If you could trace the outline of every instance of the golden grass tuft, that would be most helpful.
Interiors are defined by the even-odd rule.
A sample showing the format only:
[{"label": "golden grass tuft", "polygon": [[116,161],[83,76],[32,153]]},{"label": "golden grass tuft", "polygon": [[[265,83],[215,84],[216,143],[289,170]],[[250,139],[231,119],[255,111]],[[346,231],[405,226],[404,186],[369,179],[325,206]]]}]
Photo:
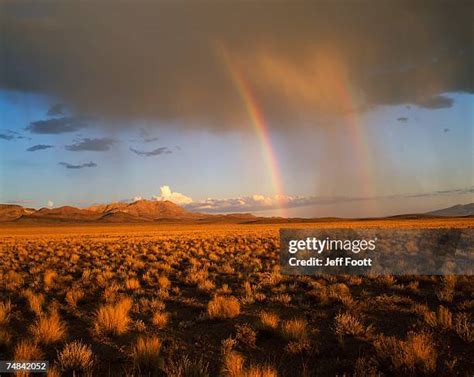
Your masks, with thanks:
[{"label": "golden grass tuft", "polygon": [[224,359],[223,372],[224,376],[229,377],[277,377],[278,375],[276,371],[273,367],[269,366],[252,365],[246,369],[245,364],[245,359],[239,352],[232,351],[224,355]]},{"label": "golden grass tuft", "polygon": [[31,340],[22,340],[18,343],[17,343],[14,349],[13,358],[16,361],[22,361],[41,360],[43,357],[43,351],[39,348],[38,344]]},{"label": "golden grass tuft", "polygon": [[152,319],[152,323],[158,328],[160,329],[165,328],[169,320],[169,314],[165,312],[158,312],[154,313]]},{"label": "golden grass tuft", "polygon": [[287,320],[283,322],[281,326],[281,330],[283,337],[289,340],[304,340],[307,336],[307,322],[303,319],[298,319],[294,318],[296,319]]},{"label": "golden grass tuft", "polygon": [[224,364],[223,371],[226,376],[231,377],[245,377],[245,371],[244,367],[245,361],[244,357],[239,353],[234,351],[230,351],[224,355]]},{"label": "golden grass tuft", "polygon": [[94,325],[95,329],[98,334],[113,335],[121,335],[127,332],[131,321],[129,314],[133,303],[129,297],[126,297],[113,304],[106,304],[102,306],[97,310]]},{"label": "golden grass tuft", "polygon": [[171,284],[170,280],[165,276],[160,276],[158,279],[158,285],[160,288],[161,289],[166,289],[170,288]]},{"label": "golden grass tuft", "polygon": [[12,307],[11,303],[8,299],[7,301],[1,302],[0,303],[0,326],[3,326],[7,324],[9,320]]},{"label": "golden grass tuft", "polygon": [[394,337],[379,336],[374,342],[375,351],[378,358],[383,361],[388,361],[393,369],[398,372],[421,373],[433,373],[436,369],[437,353],[434,342],[431,335],[427,333],[418,333],[410,332],[406,340],[400,340]]},{"label": "golden grass tuft", "polygon": [[66,371],[75,373],[80,372],[85,373],[90,372],[94,363],[94,356],[92,350],[89,345],[86,345],[79,341],[75,341],[65,345],[62,351],[58,353],[58,362],[62,371]]},{"label": "golden grass tuft", "polygon": [[334,330],[336,334],[340,336],[345,335],[349,335],[356,336],[363,335],[366,331],[360,320],[352,314],[348,313],[339,313],[335,318]]},{"label": "golden grass tuft", "polygon": [[135,278],[130,278],[126,280],[125,285],[127,289],[131,291],[138,290],[141,286],[139,280]]},{"label": "golden grass tuft", "polygon": [[156,373],[160,368],[160,358],[161,342],[159,338],[155,336],[151,336],[149,337],[142,337],[138,338],[132,348],[132,357],[135,367],[142,373]]},{"label": "golden grass tuft", "polygon": [[207,307],[207,311],[209,318],[214,319],[222,319],[233,318],[237,317],[240,313],[240,305],[238,301],[235,297],[231,296],[216,296],[208,303]]},{"label": "golden grass tuft", "polygon": [[265,329],[268,329],[273,330],[277,329],[279,322],[279,317],[277,314],[264,311],[262,311],[259,316],[260,322],[260,326]]},{"label": "golden grass tuft", "polygon": [[76,309],[79,302],[84,298],[85,294],[83,290],[78,288],[73,288],[67,292],[65,299],[68,304],[72,309]]},{"label": "golden grass tuft", "polygon": [[66,332],[66,326],[61,320],[57,311],[53,310],[49,315],[45,314],[40,316],[30,327],[31,332],[37,341],[44,344],[50,344],[58,342],[64,339]]},{"label": "golden grass tuft", "polygon": [[30,310],[38,316],[42,315],[44,300],[44,295],[43,295],[39,293],[35,293],[31,290],[27,290],[24,292],[24,296],[27,300]]}]

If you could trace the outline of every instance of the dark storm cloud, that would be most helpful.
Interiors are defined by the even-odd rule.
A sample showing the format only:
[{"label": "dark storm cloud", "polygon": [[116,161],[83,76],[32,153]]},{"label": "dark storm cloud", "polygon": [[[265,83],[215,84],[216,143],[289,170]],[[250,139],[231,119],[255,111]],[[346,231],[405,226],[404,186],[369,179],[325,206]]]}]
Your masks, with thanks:
[{"label": "dark storm cloud", "polygon": [[40,144],[27,148],[26,151],[31,152],[53,148],[55,146],[50,145]]},{"label": "dark storm cloud", "polygon": [[72,164],[64,162],[59,162],[59,165],[61,165],[67,168],[68,169],[80,169],[84,168],[97,167],[97,164],[91,161],[91,162],[79,164]]},{"label": "dark storm cloud", "polygon": [[112,145],[117,141],[109,138],[100,138],[92,139],[88,138],[84,138],[77,141],[70,145],[65,146],[65,149],[69,151],[108,151]]},{"label": "dark storm cloud", "polygon": [[54,104],[56,105],[51,106],[47,113],[48,116],[53,116],[62,115],[64,111],[65,106],[61,103]]},{"label": "dark storm cloud", "polygon": [[131,147],[128,149],[134,153],[141,156],[145,156],[147,157],[160,155],[165,154],[170,154],[173,152],[166,147],[160,147],[155,149],[151,151],[141,151]]},{"label": "dark storm cloud", "polygon": [[46,120],[42,120],[31,122],[30,124],[26,129],[32,133],[39,134],[58,134],[65,133],[74,132],[86,127],[91,118],[87,117],[62,117],[60,118],[54,118]]},{"label": "dark storm cloud", "polygon": [[430,98],[429,98],[417,102],[417,105],[424,108],[433,109],[449,108],[453,106],[454,102],[451,98],[444,96],[435,96]]},{"label": "dark storm cloud", "polygon": [[320,116],[370,108],[377,105],[410,103],[429,108],[446,107],[450,103],[440,94],[452,92],[473,92],[472,67],[473,50],[471,22],[472,4],[467,1],[435,1],[354,1],[220,2],[216,1],[142,2],[68,2],[4,1],[0,7],[2,30],[0,37],[2,69],[0,73],[0,87],[48,94],[68,104],[76,113],[97,114],[118,125],[130,123],[113,120],[148,119],[158,120],[154,124],[222,129],[246,125],[247,115],[234,80],[238,76],[243,77],[272,127],[303,124],[297,120],[318,120]]}]

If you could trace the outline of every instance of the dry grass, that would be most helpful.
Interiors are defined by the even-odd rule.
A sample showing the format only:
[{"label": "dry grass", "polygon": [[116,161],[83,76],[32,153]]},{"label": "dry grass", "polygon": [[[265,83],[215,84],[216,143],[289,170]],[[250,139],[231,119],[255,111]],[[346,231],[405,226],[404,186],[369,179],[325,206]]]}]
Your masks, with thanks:
[{"label": "dry grass", "polygon": [[38,344],[30,340],[22,340],[15,346],[13,356],[13,360],[18,361],[22,361],[41,360],[44,355]]},{"label": "dry grass", "polygon": [[267,329],[275,330],[278,328],[279,322],[279,317],[277,314],[264,311],[262,311],[259,315],[260,323],[262,327],[262,328]]},{"label": "dry grass", "polygon": [[65,323],[61,321],[59,315],[56,311],[52,311],[51,313],[43,315],[36,319],[36,321],[31,325],[30,330],[33,335],[37,341],[43,344],[49,344],[58,342],[64,339],[66,332],[66,327]]},{"label": "dry grass", "polygon": [[0,326],[4,326],[8,323],[10,316],[10,315],[12,308],[11,301],[7,300],[8,301],[0,302]]},{"label": "dry grass", "polygon": [[367,330],[356,316],[350,313],[340,313],[336,315],[334,322],[334,330],[337,335],[341,336],[345,335],[358,336],[365,334]]},{"label": "dry grass", "polygon": [[458,336],[466,342],[470,343],[474,342],[474,325],[472,321],[471,316],[467,313],[459,313],[455,315],[454,325],[454,329]]},{"label": "dry grass", "polygon": [[149,337],[140,337],[135,343],[132,348],[132,358],[135,366],[140,372],[144,374],[149,373],[153,374],[157,372],[160,368],[160,357],[161,343],[160,339],[154,336]]},{"label": "dry grass", "polygon": [[79,302],[84,298],[85,294],[83,290],[78,288],[74,288],[67,292],[65,299],[72,309],[76,309]]},{"label": "dry grass", "polygon": [[282,322],[281,326],[281,330],[283,337],[289,340],[300,340],[304,339],[308,336],[307,323],[304,319],[298,319],[293,319]]},{"label": "dry grass", "polygon": [[375,340],[374,345],[377,355],[381,360],[390,362],[392,369],[398,372],[421,373],[432,373],[436,370],[437,352],[432,337],[427,333],[415,333],[411,332],[405,341],[392,337],[387,337],[381,336]]},{"label": "dry grass", "polygon": [[[312,376],[473,375],[474,371],[469,351],[474,338],[471,313],[474,308],[474,279],[470,276],[447,277],[421,276],[348,276],[344,275],[288,276],[282,274],[279,267],[278,225],[202,226],[153,224],[146,226],[94,226],[28,228],[12,227],[0,241],[0,355],[50,359],[50,377],[63,375],[130,376],[204,377],[222,375],[239,377],[289,375]],[[394,223],[412,227],[423,223],[414,221]],[[452,226],[437,219],[435,226]],[[315,225],[285,224],[290,227]]]},{"label": "dry grass", "polygon": [[26,298],[27,299],[30,310],[38,316],[42,315],[44,300],[45,302],[44,295],[39,293],[35,293],[30,290],[28,290],[24,292],[25,299]]},{"label": "dry grass", "polygon": [[164,312],[158,312],[154,313],[152,319],[152,323],[158,328],[160,329],[165,328],[169,320],[169,314]]},{"label": "dry grass", "polygon": [[231,296],[217,296],[208,303],[207,307],[207,311],[209,318],[214,319],[224,319],[233,318],[237,317],[240,313],[240,305],[238,301],[235,297]]},{"label": "dry grass", "polygon": [[98,334],[115,335],[125,334],[129,327],[131,320],[129,315],[132,305],[132,300],[126,296],[116,303],[104,305],[98,309],[94,323],[95,330]]},{"label": "dry grass", "polygon": [[247,368],[245,366],[245,358],[240,354],[236,352],[232,351],[225,355],[224,356],[224,361],[223,374],[228,377],[277,377],[278,375],[277,371],[273,367],[265,365],[263,366],[256,365],[252,365]]},{"label": "dry grass", "polygon": [[58,362],[62,371],[64,372],[81,373],[90,373],[92,369],[94,362],[94,356],[90,346],[86,345],[79,341],[77,341],[66,344],[62,350],[58,355]]}]

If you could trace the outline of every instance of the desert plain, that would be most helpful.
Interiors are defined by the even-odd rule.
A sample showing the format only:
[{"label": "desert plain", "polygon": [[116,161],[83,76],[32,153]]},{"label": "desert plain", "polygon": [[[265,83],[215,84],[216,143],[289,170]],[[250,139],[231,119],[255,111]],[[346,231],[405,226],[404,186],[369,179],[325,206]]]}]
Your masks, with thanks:
[{"label": "desert plain", "polygon": [[351,276],[347,275],[287,276],[279,272],[279,228],[355,227],[408,228],[474,227],[474,219],[469,218],[394,218],[386,220],[325,220],[301,223],[205,224],[186,223],[108,224],[31,224],[5,223],[0,226],[0,360],[49,360],[48,376],[217,376],[240,377],[313,376],[474,375],[474,334],[472,313],[474,308],[474,280],[472,276]]}]

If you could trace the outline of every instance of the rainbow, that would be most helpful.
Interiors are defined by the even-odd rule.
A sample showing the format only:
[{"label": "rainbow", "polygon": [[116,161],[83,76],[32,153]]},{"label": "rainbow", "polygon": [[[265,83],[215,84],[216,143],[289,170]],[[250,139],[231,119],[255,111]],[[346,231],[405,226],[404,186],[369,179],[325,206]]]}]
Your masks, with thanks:
[{"label": "rainbow", "polygon": [[277,157],[273,147],[269,130],[263,113],[259,108],[257,100],[253,94],[250,86],[242,73],[233,62],[227,49],[223,45],[218,45],[218,51],[242,100],[249,118],[261,145],[265,162],[269,170],[275,197],[277,200],[280,216],[286,217],[285,206],[285,196]]},{"label": "rainbow", "polygon": [[[342,107],[346,112],[345,117],[349,130],[349,134],[350,144],[354,154],[354,158],[358,168],[358,172],[360,192],[361,196],[370,200],[374,195],[372,179],[373,175],[372,160],[373,156],[371,150],[367,137],[367,132],[359,118],[357,106],[358,99],[347,76],[348,75],[342,74],[335,75],[336,81],[336,88],[337,98],[341,101]],[[368,207],[373,207],[370,201]]]}]

